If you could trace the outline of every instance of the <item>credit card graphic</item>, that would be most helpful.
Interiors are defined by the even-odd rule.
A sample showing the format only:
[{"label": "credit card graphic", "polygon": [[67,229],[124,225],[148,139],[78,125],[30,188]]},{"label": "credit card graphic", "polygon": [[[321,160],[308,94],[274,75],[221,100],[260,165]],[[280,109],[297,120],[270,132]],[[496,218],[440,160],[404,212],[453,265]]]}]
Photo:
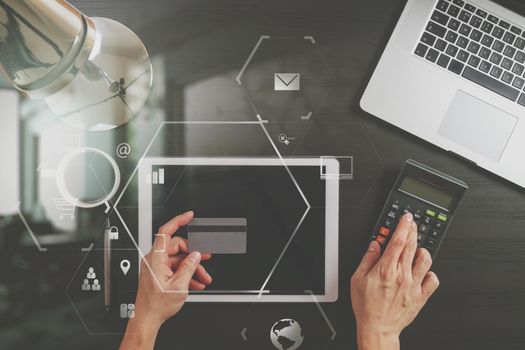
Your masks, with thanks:
[{"label": "credit card graphic", "polygon": [[190,252],[197,251],[202,253],[221,254],[246,254],[247,250],[247,218],[194,218],[188,225],[188,247]]}]

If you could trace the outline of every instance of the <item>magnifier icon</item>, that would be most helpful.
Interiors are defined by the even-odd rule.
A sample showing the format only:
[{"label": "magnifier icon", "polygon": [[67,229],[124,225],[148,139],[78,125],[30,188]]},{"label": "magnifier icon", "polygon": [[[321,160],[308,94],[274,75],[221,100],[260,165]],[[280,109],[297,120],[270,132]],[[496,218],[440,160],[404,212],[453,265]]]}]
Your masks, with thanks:
[{"label": "magnifier icon", "polygon": [[288,136],[285,134],[280,134],[278,137],[279,142],[283,143],[287,145],[289,145],[290,141],[288,140]]}]

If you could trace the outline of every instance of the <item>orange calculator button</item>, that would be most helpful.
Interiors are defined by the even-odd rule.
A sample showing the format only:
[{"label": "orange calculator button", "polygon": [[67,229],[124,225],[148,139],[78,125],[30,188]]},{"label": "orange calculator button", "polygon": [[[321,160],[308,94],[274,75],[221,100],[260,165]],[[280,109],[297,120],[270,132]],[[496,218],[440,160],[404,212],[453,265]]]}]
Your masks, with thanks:
[{"label": "orange calculator button", "polygon": [[382,236],[377,236],[376,241],[380,244],[384,244],[386,240],[386,238]]},{"label": "orange calculator button", "polygon": [[390,232],[390,228],[389,230],[387,227],[381,227],[379,231],[379,234],[385,237],[389,237],[388,236]]}]

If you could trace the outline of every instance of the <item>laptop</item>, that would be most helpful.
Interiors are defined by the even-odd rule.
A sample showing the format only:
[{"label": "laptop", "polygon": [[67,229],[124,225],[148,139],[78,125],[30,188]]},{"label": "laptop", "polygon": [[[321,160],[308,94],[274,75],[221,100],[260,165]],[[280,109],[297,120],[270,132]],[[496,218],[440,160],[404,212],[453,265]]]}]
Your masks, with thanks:
[{"label": "laptop", "polygon": [[525,5],[518,1],[458,0],[409,0],[360,102],[363,110],[442,148],[458,155],[520,186],[525,187],[525,88],[525,18],[517,12],[525,13]]},{"label": "laptop", "polygon": [[[150,249],[160,226],[176,215],[191,209],[195,212],[194,220],[175,234],[188,240],[188,249],[213,253],[213,258],[203,263],[215,280],[205,291],[190,291],[188,302],[335,302],[338,295],[338,271],[339,161],[335,159],[305,158],[254,158],[191,157],[187,158],[143,158],[139,167],[139,254],[146,254]],[[308,200],[309,208],[302,196]]]}]

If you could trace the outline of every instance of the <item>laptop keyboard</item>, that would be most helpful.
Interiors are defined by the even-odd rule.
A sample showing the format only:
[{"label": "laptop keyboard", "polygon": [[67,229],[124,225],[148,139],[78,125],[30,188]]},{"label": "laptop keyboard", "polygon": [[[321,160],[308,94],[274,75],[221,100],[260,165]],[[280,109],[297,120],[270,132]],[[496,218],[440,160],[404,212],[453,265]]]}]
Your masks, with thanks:
[{"label": "laptop keyboard", "polygon": [[430,62],[461,76],[525,107],[525,31],[501,18],[471,4],[463,0],[438,0],[414,53]]}]

